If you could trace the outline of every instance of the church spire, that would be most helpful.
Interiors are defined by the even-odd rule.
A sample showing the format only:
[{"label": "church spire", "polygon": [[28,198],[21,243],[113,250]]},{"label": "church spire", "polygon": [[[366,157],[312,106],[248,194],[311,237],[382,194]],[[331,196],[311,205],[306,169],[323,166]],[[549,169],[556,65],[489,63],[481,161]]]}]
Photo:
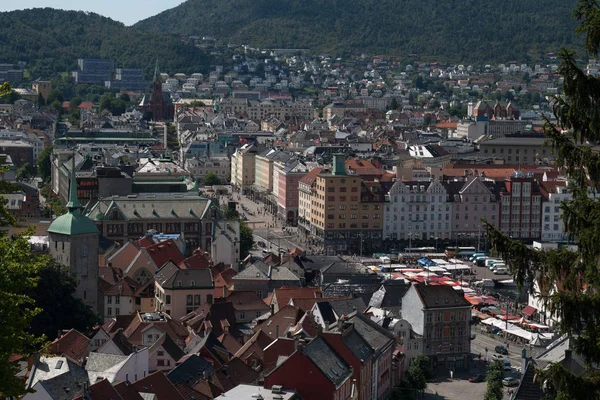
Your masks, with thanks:
[{"label": "church spire", "polygon": [[69,191],[69,200],[66,206],[71,214],[74,211],[80,209],[81,205],[78,199],[77,192],[76,172],[75,165],[75,152],[73,152],[72,165],[71,177]]},{"label": "church spire", "polygon": [[157,57],[156,63],[154,75],[153,82],[156,82],[159,78],[160,74],[159,71],[159,64],[158,59]]}]

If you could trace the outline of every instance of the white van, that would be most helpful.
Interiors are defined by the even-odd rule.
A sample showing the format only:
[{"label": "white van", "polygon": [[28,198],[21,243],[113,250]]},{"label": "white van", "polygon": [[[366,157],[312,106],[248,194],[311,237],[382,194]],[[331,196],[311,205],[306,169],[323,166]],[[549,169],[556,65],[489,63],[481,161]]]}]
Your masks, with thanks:
[{"label": "white van", "polygon": [[502,263],[503,261],[499,259],[487,259],[485,262],[485,267],[489,268],[495,264],[496,263]]},{"label": "white van", "polygon": [[494,274],[497,275],[504,275],[508,274],[508,269],[503,267],[504,268],[498,268],[494,270]]},{"label": "white van", "polygon": [[489,268],[492,271],[494,271],[499,268],[506,268],[506,264],[503,262],[500,262],[492,264]]}]

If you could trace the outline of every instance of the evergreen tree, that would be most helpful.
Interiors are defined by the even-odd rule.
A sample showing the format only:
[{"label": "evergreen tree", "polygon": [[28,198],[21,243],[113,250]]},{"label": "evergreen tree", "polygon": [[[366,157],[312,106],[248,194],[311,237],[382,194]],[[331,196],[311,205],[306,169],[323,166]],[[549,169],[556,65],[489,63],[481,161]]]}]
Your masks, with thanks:
[{"label": "evergreen tree", "polygon": [[[546,251],[533,250],[520,242],[510,239],[489,225],[487,227],[491,243],[507,262],[512,273],[519,285],[530,284],[530,293],[540,297],[553,316],[560,320],[560,331],[573,339],[575,351],[585,359],[589,366],[582,375],[576,377],[557,364],[543,371],[538,371],[537,382],[541,384],[549,398],[599,399],[600,373],[590,367],[600,362],[600,248],[600,171],[600,154],[592,150],[591,146],[600,142],[600,79],[585,74],[575,61],[575,53],[562,48],[559,55],[561,61],[558,72],[564,77],[563,95],[553,97],[553,113],[557,120],[555,124],[546,121],[545,132],[557,155],[557,164],[566,170],[573,199],[562,203],[563,222],[568,238],[579,246],[577,251],[562,249]],[[597,57],[600,45],[600,6],[593,0],[580,0],[573,16],[582,23],[576,32],[586,33],[586,49],[590,56]]]},{"label": "evergreen tree", "polygon": [[494,360],[489,366],[487,373],[487,389],[483,400],[503,400],[503,388],[502,381],[504,373],[504,367],[502,361],[498,360]]}]

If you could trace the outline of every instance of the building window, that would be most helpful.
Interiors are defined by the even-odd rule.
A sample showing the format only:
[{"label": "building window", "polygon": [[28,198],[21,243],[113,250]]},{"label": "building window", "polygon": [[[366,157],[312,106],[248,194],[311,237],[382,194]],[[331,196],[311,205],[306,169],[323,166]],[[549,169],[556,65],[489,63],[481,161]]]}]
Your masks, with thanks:
[{"label": "building window", "polygon": [[112,296],[108,295],[110,296],[107,296],[107,304],[112,304]]},{"label": "building window", "polygon": [[116,295],[115,298],[115,304],[120,304],[120,295]]},{"label": "building window", "polygon": [[88,256],[88,249],[87,245],[83,245],[82,248],[82,258],[87,258]]},{"label": "building window", "polygon": [[186,298],[186,305],[189,305],[187,306],[194,304],[192,303],[193,299],[193,296],[191,295],[187,295]]},{"label": "building window", "polygon": [[115,315],[118,315],[116,316],[120,315],[120,308],[115,308]]},{"label": "building window", "polygon": [[241,321],[245,320],[245,312],[240,312],[240,320],[243,320]]},{"label": "building window", "polygon": [[171,295],[166,295],[166,304],[169,305],[171,304]]},{"label": "building window", "polygon": [[200,305],[201,303],[201,296],[199,295],[194,295],[194,305]]},{"label": "building window", "polygon": [[112,309],[113,308],[109,307],[107,309],[107,315],[112,315]]}]

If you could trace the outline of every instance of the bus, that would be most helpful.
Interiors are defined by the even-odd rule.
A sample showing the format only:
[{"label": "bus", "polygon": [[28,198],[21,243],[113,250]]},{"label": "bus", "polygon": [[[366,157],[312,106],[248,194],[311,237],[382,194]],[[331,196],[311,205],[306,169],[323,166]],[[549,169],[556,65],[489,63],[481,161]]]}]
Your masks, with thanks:
[{"label": "bus", "polygon": [[448,246],[450,247],[446,247],[446,254],[448,257],[463,256],[469,256],[477,252],[476,248],[471,246]]},{"label": "bus", "polygon": [[436,251],[435,247],[414,247],[412,248],[405,248],[404,251],[406,253],[433,253]]}]

